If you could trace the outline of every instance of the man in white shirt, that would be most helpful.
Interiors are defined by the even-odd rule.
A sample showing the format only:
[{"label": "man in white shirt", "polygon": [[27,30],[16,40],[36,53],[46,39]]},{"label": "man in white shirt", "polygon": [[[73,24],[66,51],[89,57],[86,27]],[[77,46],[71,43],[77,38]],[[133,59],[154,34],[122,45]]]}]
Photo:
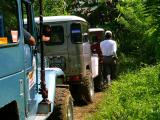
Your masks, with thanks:
[{"label": "man in white shirt", "polygon": [[115,41],[113,40],[112,39],[112,32],[110,31],[106,31],[105,34],[105,40],[100,43],[100,47],[102,52],[103,58],[103,70],[104,78],[107,79],[108,83],[109,86],[111,82],[111,80],[116,78],[116,68],[117,60],[118,58],[116,53],[117,49],[117,45]]}]

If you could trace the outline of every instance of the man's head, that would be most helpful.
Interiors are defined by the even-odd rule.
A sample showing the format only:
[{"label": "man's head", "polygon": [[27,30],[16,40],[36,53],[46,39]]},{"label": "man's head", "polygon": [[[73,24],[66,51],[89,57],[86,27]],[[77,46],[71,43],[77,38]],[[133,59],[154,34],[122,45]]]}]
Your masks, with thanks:
[{"label": "man's head", "polygon": [[105,32],[105,38],[108,39],[112,38],[112,32],[108,30]]}]

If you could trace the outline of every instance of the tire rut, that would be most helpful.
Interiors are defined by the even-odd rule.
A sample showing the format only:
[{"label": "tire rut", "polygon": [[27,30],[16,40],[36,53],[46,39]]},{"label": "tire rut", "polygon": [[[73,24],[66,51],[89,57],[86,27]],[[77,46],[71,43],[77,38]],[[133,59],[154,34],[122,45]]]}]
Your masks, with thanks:
[{"label": "tire rut", "polygon": [[86,116],[95,112],[96,112],[96,105],[101,101],[104,94],[104,92],[99,92],[95,93],[94,99],[93,103],[92,103],[88,105],[75,105],[74,107],[74,111],[73,109],[74,113],[74,120],[85,120]]}]

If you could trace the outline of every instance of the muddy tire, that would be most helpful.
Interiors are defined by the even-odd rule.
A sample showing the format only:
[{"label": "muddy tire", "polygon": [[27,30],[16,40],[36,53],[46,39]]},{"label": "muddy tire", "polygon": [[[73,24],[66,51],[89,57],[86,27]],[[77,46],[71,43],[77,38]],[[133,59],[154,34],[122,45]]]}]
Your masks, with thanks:
[{"label": "muddy tire", "polygon": [[49,120],[73,120],[73,100],[72,98],[69,90],[65,88],[56,88],[56,93],[54,105],[53,115],[52,116]]},{"label": "muddy tire", "polygon": [[83,80],[82,91],[82,98],[84,102],[88,104],[88,103],[92,103],[94,99],[94,84],[91,74],[92,73],[88,70],[87,69],[86,78],[85,76]]}]

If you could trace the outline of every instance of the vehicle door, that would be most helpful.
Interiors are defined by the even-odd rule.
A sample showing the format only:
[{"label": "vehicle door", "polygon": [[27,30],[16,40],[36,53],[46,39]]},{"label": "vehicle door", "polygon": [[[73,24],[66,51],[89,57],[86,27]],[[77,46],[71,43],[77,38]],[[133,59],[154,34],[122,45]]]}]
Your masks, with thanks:
[{"label": "vehicle door", "polygon": [[77,21],[73,20],[75,21],[70,21],[67,28],[69,29],[67,30],[69,33],[68,45],[69,59],[69,65],[70,75],[78,75],[82,74],[83,64],[82,44],[82,34],[81,25],[81,21]]},{"label": "vehicle door", "polygon": [[2,107],[14,101],[17,105],[19,109],[19,113],[23,113],[24,107],[24,95],[23,91],[24,79],[24,67],[23,62],[24,64],[23,49],[23,45],[21,40],[22,36],[20,25],[21,22],[19,18],[18,10],[19,6],[16,0],[9,1],[11,0],[1,0],[0,7],[0,90],[0,107]]},{"label": "vehicle door", "polygon": [[[25,83],[25,100],[26,116],[28,117],[32,115],[36,114],[36,105],[37,101],[36,97],[35,97],[38,91],[36,85],[37,85],[36,82],[37,78],[36,73],[36,56],[34,52],[35,48],[35,46],[30,46],[29,44],[29,40],[26,40],[24,37],[24,47],[25,69],[26,80]],[[36,40],[36,30],[34,26],[35,26],[34,21],[33,13],[33,9],[30,2],[24,1],[22,4],[23,20],[26,18],[27,21],[24,21],[27,23],[23,23],[24,29],[30,33]]]},{"label": "vehicle door", "polygon": [[68,60],[68,46],[67,39],[68,41],[67,27],[66,22],[56,22],[52,21],[54,22],[46,23],[49,24],[51,27],[51,36],[50,41],[46,42],[45,43],[44,48],[44,52],[49,65],[49,67],[58,67],[62,69],[63,71],[67,72],[68,70],[67,65],[66,67]]}]

